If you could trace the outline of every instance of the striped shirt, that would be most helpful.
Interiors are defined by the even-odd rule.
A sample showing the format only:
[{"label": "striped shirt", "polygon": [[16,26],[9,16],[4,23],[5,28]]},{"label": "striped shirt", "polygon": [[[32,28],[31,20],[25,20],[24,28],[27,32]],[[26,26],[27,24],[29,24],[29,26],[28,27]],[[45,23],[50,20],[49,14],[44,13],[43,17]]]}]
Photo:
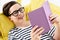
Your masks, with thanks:
[{"label": "striped shirt", "polygon": [[[8,35],[8,40],[31,40],[30,32],[31,32],[32,27],[30,26],[28,27],[23,29],[19,28],[16,27],[11,30]],[[41,36],[41,40],[53,40],[53,32],[55,31],[55,27],[53,26],[50,31],[45,34]]]}]

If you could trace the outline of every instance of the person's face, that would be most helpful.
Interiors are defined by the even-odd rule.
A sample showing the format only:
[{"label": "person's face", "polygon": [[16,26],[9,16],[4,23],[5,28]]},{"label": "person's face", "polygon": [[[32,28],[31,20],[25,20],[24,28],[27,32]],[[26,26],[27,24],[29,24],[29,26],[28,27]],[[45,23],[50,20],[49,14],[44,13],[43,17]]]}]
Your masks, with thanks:
[{"label": "person's face", "polygon": [[17,4],[14,4],[9,10],[10,17],[9,15],[10,21],[11,19],[14,23],[21,22],[23,19],[24,21],[24,8],[20,6],[22,5]]}]

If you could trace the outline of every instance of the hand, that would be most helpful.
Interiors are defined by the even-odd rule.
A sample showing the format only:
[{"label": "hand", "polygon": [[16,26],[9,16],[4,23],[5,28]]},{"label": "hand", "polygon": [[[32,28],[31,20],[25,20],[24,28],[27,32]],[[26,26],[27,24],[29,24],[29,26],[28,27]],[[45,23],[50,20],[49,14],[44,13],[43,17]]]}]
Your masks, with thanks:
[{"label": "hand", "polygon": [[53,23],[57,23],[55,24],[60,23],[60,16],[56,14],[51,14],[53,15],[49,15],[51,16],[49,17],[51,22]]},{"label": "hand", "polygon": [[34,27],[31,31],[31,40],[40,40],[41,33],[44,31],[43,27],[39,28],[37,27],[39,26],[34,26]]},{"label": "hand", "polygon": [[55,22],[55,29],[56,27],[53,38],[56,40],[60,40],[60,16],[56,14],[52,14],[54,15],[50,15],[50,21],[54,24]]}]

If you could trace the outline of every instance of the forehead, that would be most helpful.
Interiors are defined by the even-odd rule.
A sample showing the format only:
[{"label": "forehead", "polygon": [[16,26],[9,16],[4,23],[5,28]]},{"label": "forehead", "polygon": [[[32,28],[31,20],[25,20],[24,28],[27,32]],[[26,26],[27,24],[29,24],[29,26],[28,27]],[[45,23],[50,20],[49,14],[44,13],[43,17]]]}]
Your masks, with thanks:
[{"label": "forehead", "polygon": [[18,4],[14,4],[10,9],[9,12],[11,13],[16,10],[20,8],[22,6]]}]

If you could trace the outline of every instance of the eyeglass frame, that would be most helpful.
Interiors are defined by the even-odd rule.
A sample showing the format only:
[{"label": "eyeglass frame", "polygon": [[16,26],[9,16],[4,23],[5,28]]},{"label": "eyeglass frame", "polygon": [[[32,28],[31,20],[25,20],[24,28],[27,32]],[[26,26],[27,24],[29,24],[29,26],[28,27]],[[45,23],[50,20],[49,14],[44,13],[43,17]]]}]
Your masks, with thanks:
[{"label": "eyeglass frame", "polygon": [[[24,12],[24,7],[20,7],[19,9],[14,11],[10,14],[9,15],[9,16],[14,15],[12,16],[17,16],[18,14],[19,12],[23,13]],[[17,14],[17,15],[15,15],[13,14]],[[23,9],[23,12],[22,11]],[[14,13],[14,12],[15,12],[16,13]]]}]

